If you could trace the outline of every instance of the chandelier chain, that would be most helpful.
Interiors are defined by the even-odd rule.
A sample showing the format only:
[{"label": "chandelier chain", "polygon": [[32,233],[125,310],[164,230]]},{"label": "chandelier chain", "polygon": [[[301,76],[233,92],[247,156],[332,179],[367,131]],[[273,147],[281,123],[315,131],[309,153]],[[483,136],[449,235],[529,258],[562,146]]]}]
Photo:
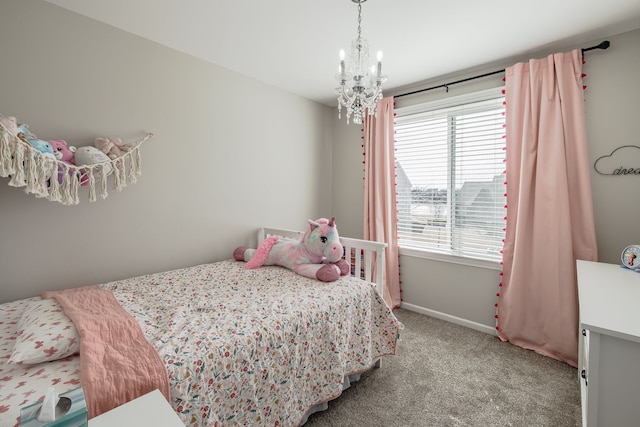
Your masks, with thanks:
[{"label": "chandelier chain", "polygon": [[362,4],[360,1],[358,4],[358,22],[357,37],[359,41],[361,38],[361,12]]}]

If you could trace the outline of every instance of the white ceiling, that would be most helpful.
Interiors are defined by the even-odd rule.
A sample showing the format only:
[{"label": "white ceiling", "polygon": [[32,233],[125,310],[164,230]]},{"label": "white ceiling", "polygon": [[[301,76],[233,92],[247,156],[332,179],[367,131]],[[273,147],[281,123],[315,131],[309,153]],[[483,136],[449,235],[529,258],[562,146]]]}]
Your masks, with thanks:
[{"label": "white ceiling", "polygon": [[[54,4],[294,93],[331,106],[335,105],[334,92],[339,50],[343,48],[347,51],[357,32],[357,4],[348,0],[45,0]],[[362,35],[369,40],[372,61],[378,49],[384,51],[383,70],[389,77],[384,87],[386,93],[396,93],[418,82],[474,68],[509,58],[524,57],[529,53],[559,47],[586,47],[582,43],[640,28],[640,0],[370,0],[362,4]]]}]

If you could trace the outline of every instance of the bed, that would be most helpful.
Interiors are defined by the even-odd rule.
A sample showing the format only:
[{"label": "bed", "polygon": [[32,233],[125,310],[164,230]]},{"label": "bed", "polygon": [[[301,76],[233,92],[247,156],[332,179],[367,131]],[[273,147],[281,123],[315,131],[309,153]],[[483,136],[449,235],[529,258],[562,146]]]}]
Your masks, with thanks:
[{"label": "bed", "polygon": [[[154,389],[159,388],[185,424],[206,426],[261,425],[297,426],[305,423],[309,415],[340,395],[345,387],[361,373],[377,365],[383,356],[394,354],[400,325],[381,296],[385,244],[341,237],[346,259],[351,263],[351,273],[330,284],[302,277],[283,267],[269,266],[246,270],[243,263],[231,259],[70,290],[49,293],[0,305],[0,427],[17,427],[21,407],[42,399],[47,388],[54,386],[58,394],[80,386],[84,388],[91,417]],[[258,231],[258,241],[272,235],[298,239],[303,232],[268,228]],[[143,341],[128,341],[139,329]],[[152,350],[148,353],[141,353],[146,346]]]}]

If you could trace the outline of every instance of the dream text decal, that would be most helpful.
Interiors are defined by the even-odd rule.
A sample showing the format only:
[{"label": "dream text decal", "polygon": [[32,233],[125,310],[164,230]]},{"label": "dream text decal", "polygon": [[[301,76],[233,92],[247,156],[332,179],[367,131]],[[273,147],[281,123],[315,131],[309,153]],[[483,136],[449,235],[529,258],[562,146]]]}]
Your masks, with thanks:
[{"label": "dream text decal", "polygon": [[616,176],[623,175],[640,175],[640,147],[633,145],[626,145],[617,148],[611,152],[611,154],[598,158],[594,163],[594,168],[599,174],[606,175],[612,175]]}]

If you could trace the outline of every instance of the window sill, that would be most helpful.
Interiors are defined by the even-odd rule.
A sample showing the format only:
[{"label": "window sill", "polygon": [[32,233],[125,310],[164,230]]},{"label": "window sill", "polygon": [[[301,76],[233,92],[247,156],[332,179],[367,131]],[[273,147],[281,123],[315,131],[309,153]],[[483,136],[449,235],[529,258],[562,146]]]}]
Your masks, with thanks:
[{"label": "window sill", "polygon": [[502,270],[502,265],[498,262],[471,258],[451,255],[447,254],[431,252],[414,248],[400,247],[399,250],[399,255],[450,263],[476,267],[481,268],[500,271]]}]

